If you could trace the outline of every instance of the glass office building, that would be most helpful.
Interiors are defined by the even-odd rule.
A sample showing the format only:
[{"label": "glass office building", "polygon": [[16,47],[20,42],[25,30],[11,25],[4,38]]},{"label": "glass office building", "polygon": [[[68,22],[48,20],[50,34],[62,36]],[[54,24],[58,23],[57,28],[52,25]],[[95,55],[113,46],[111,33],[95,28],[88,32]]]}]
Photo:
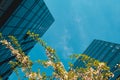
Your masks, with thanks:
[{"label": "glass office building", "polygon": [[[27,34],[26,36],[26,32],[29,30],[36,33],[40,34],[40,37],[45,33],[54,21],[54,20],[53,16],[52,16],[43,0],[0,0],[0,32],[2,32],[4,37],[9,40],[7,37],[9,35],[14,35],[18,40],[21,45],[22,48],[25,53],[28,54],[28,53],[34,46],[36,42],[35,42],[30,38],[28,38]],[[12,73],[12,69],[8,63],[10,60],[14,60],[14,56],[11,55],[10,51],[0,44],[0,76],[3,77],[4,80],[8,79],[9,75]]]},{"label": "glass office building", "polygon": [[[120,77],[120,69],[119,69],[116,67],[114,67],[118,64],[120,64],[120,44],[113,43],[100,40],[95,40],[97,39],[93,40],[93,41],[83,53],[84,54],[85,54],[100,61],[105,62],[106,62],[109,67],[110,67],[112,72],[115,74],[113,79],[109,79],[112,80],[116,80],[116,78]],[[78,67],[83,67],[82,63],[79,59],[74,63],[74,67],[80,66]]]}]

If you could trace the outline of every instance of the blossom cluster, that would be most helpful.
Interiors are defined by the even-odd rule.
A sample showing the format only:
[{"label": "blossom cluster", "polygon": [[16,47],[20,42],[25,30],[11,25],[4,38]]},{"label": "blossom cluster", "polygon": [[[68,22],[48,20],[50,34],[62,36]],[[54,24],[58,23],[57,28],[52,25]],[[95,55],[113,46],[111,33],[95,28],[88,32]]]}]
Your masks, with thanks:
[{"label": "blossom cluster", "polygon": [[[45,48],[46,54],[46,56],[49,58],[45,61],[41,60],[38,60],[36,61],[46,67],[50,67],[49,66],[53,67],[54,70],[53,73],[52,77],[59,80],[76,80],[80,79],[85,80],[98,80],[96,79],[103,80],[107,80],[111,77],[114,77],[114,75],[111,71],[110,73],[110,68],[108,67],[106,63],[102,62],[99,61],[88,56],[84,54],[78,55],[75,54],[70,57],[73,58],[71,57],[75,58],[79,58],[79,62],[80,61],[83,63],[84,67],[80,67],[79,69],[79,67],[73,68],[73,64],[71,63],[69,63],[70,67],[71,68],[67,71],[64,66],[62,62],[59,59],[56,53],[55,49],[51,48],[51,47],[46,45],[46,44],[43,40],[39,38],[39,35],[32,32],[32,34],[29,30],[27,33],[27,35],[32,38],[34,38],[32,39],[38,42]],[[1,33],[0,36],[1,38],[0,43],[1,43],[7,47],[5,48],[7,48],[11,51],[12,55],[16,57],[17,62],[10,61],[10,64],[15,65],[13,66],[18,65],[22,70],[22,72],[24,72],[26,77],[30,80],[46,80],[47,78],[48,77],[44,74],[42,74],[41,76],[40,71],[39,69],[38,72],[32,72],[31,68],[32,68],[33,63],[29,58],[26,54],[25,56],[25,54],[20,47],[20,46],[16,38],[12,36],[9,36],[9,38],[10,38],[12,42],[10,42],[2,37]],[[120,65],[118,64],[115,66],[120,68]]]}]

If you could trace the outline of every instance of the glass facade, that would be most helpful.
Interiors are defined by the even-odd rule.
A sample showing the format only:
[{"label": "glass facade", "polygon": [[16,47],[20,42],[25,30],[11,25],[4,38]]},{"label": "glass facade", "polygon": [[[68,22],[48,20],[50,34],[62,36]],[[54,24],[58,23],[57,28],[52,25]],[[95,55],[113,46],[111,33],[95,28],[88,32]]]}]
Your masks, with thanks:
[{"label": "glass facade", "polygon": [[[111,71],[115,74],[114,78],[110,79],[111,80],[116,80],[116,78],[120,77],[120,70],[116,70],[118,69],[114,67],[118,64],[120,64],[120,44],[113,43],[100,40],[95,40],[97,39],[93,40],[93,41],[83,53],[84,54],[85,54],[100,61],[105,62],[106,62],[109,67],[110,67]],[[83,67],[83,63],[80,61],[80,57],[74,64],[74,67]]]},{"label": "glass facade", "polygon": [[[26,35],[26,32],[29,30],[38,34],[40,34],[40,38],[45,33],[54,21],[54,20],[53,16],[52,16],[43,0],[0,0],[0,33],[1,31],[6,38],[7,38],[8,35],[14,35],[19,41],[23,50],[26,54],[33,48],[36,42],[34,42],[30,37],[29,39]],[[0,44],[0,76],[1,76],[5,79],[9,78],[8,77],[7,75],[10,75],[12,71],[9,64],[7,63],[11,60],[14,60],[14,56],[11,55],[10,51]],[[2,71],[3,70],[5,71]]]}]

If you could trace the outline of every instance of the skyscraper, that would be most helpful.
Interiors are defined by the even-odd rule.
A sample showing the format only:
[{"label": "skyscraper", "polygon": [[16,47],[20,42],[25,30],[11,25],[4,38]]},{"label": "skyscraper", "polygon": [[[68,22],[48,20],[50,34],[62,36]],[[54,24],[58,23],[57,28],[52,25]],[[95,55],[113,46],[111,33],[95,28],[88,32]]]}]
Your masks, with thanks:
[{"label": "skyscraper", "polygon": [[[110,80],[114,80],[119,77],[120,77],[120,70],[118,70],[117,65],[118,64],[120,64],[120,44],[113,43],[100,40],[96,40],[96,38],[83,53],[84,54],[85,54],[102,62],[106,62],[109,67],[110,67],[111,71],[116,75],[113,76],[115,77]],[[74,64],[75,67],[79,66],[79,67],[83,66],[81,61],[78,59]]]},{"label": "skyscraper", "polygon": [[[28,54],[28,53],[34,46],[36,42],[35,42],[30,38],[28,38],[27,34],[26,36],[26,32],[29,30],[36,33],[40,34],[40,37],[45,33],[54,21],[54,20],[53,16],[52,16],[43,0],[0,0],[0,32],[4,34],[3,35],[6,39],[10,40],[6,37],[9,35],[14,35],[18,40],[21,45],[22,48],[25,53]],[[4,47],[4,46],[0,44],[0,76],[3,77],[4,80],[6,80],[12,72],[12,70],[9,63],[8,65],[8,61],[16,59],[12,56],[9,50]]]}]

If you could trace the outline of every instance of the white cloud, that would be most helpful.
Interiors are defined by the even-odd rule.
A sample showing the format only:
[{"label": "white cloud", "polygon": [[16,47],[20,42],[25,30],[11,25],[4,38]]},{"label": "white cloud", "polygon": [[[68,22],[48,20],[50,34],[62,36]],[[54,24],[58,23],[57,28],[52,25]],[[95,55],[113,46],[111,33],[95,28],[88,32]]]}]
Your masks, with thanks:
[{"label": "white cloud", "polygon": [[68,45],[69,43],[70,38],[71,40],[71,36],[67,29],[64,29],[64,33],[62,37],[61,38],[61,42],[59,43],[61,46],[62,51],[62,55],[64,58],[68,58],[68,56],[72,54],[74,50],[73,49],[72,47]]},{"label": "white cloud", "polygon": [[79,31],[78,33],[79,33],[80,42],[82,43],[80,47],[83,49],[81,50],[85,50],[88,45],[88,40],[87,42],[88,38],[88,35],[86,34],[88,34],[85,28],[85,26],[83,22],[83,20],[79,14],[78,16],[77,12],[74,18],[74,20],[76,27]]},{"label": "white cloud", "polygon": [[63,50],[64,48],[63,57],[68,58],[68,56],[70,56],[73,52],[74,51],[73,48],[66,45],[64,45]]}]

